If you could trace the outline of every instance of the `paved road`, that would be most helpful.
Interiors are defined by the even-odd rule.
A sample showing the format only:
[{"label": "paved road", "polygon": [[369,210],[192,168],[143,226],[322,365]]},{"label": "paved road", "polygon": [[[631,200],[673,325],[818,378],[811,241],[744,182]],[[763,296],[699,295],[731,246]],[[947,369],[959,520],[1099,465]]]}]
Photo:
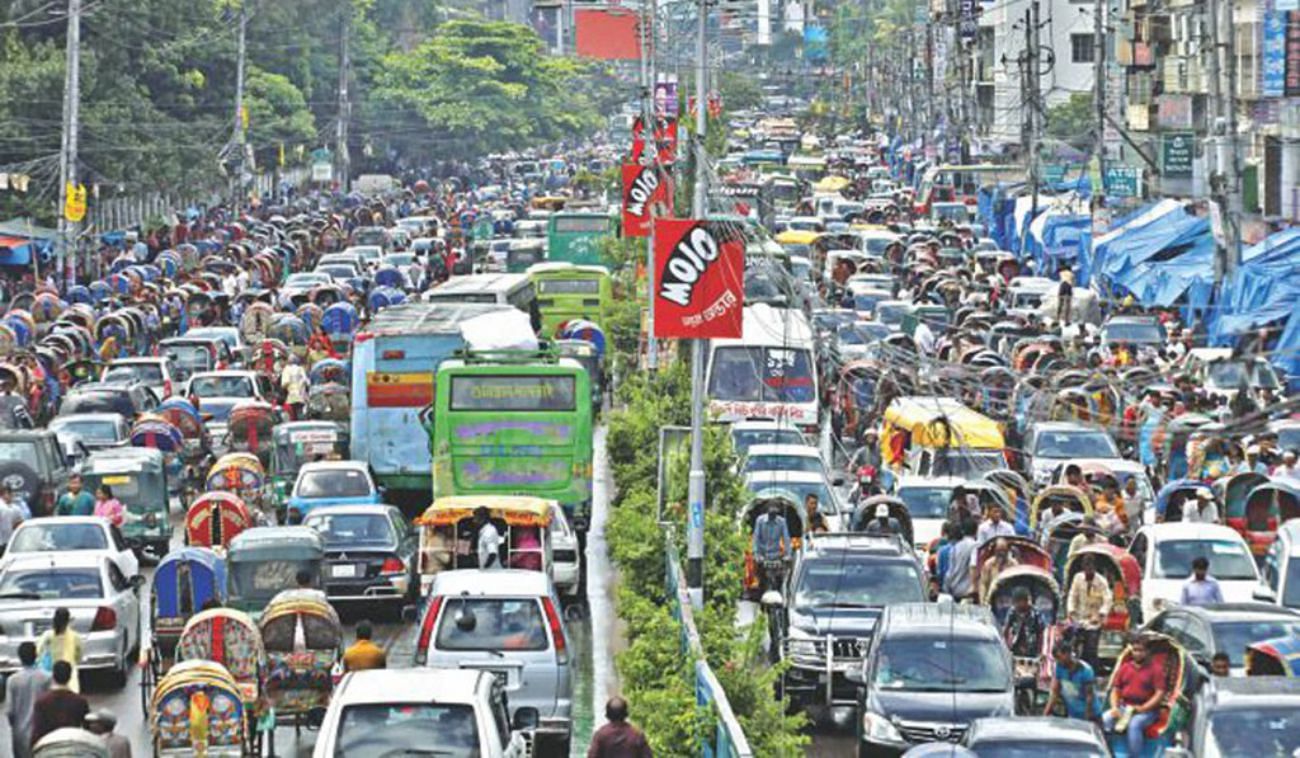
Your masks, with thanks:
[{"label": "paved road", "polygon": [[[603,703],[614,688],[613,649],[611,569],[606,555],[603,531],[608,500],[608,469],[604,454],[604,431],[601,427],[595,441],[597,451],[593,522],[588,554],[593,557],[589,574],[589,594],[600,618],[593,624],[587,617],[567,624],[576,658],[574,755],[584,755],[591,731],[603,721]],[[134,756],[151,756],[147,720],[142,711],[139,670],[133,670],[126,687],[114,691],[102,677],[83,676],[83,688],[93,709],[105,708],[119,718],[118,732],[131,738]],[[410,667],[414,658],[415,626],[393,619],[393,613],[372,607],[341,608],[346,640],[351,641],[355,622],[370,617],[375,627],[375,639],[387,650],[389,667]],[[311,756],[316,734],[305,730],[296,736],[292,728],[285,727],[277,730],[275,737],[276,754],[282,756]],[[7,720],[0,718],[0,756],[8,753],[9,738]],[[173,503],[174,545],[179,545],[180,508]],[[153,568],[145,567],[144,574],[151,577]],[[601,641],[593,650],[593,639]],[[601,708],[593,708],[593,703],[602,704]]]}]

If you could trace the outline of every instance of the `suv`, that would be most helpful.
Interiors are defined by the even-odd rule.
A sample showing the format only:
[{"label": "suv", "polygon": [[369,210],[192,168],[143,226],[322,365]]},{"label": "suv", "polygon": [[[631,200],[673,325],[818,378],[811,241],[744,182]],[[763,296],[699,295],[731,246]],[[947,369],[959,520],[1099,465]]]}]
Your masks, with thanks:
[{"label": "suv", "polygon": [[887,607],[878,622],[865,663],[848,674],[859,682],[857,730],[859,754],[899,754],[918,744],[938,741],[959,742],[974,719],[1015,713],[1012,658],[987,607],[946,603],[905,603]]},{"label": "suv", "polygon": [[[504,682],[513,721],[540,724],[535,731],[535,753],[568,755],[571,737],[573,681],[569,642],[554,586],[546,573],[524,570],[448,570],[435,575],[417,637],[414,664],[438,668],[478,669],[496,673]],[[543,750],[542,745],[556,748]]]},{"label": "suv", "polygon": [[400,755],[473,755],[485,758],[523,758],[531,753],[522,732],[511,730],[504,689],[500,680],[489,672],[449,668],[435,671],[415,669],[395,669],[360,671],[347,674],[335,688],[312,754],[317,758],[334,758],[338,756]]},{"label": "suv", "polygon": [[780,684],[793,703],[832,706],[854,705],[856,686],[845,677],[845,671],[861,664],[882,608],[899,602],[924,602],[926,595],[924,567],[912,549],[898,538],[866,536],[861,534],[826,534],[811,536],[798,556],[783,595],[772,591],[763,596],[763,605],[779,619],[769,626],[777,638],[780,658],[790,662]]},{"label": "suv", "polygon": [[1188,730],[1189,740],[1187,747],[1166,747],[1163,755],[1174,758],[1237,756],[1259,756],[1290,754],[1300,742],[1300,679],[1270,676],[1236,678],[1214,678],[1195,704],[1193,720]]},{"label": "suv", "polygon": [[139,382],[123,383],[83,383],[73,388],[63,397],[57,416],[92,413],[118,413],[131,422],[142,414],[153,411],[159,403],[157,395],[147,386]]},{"label": "suv", "polygon": [[21,496],[27,504],[33,516],[52,515],[57,496],[65,490],[70,470],[55,432],[48,430],[0,430],[0,481],[12,487],[15,493]]},{"label": "suv", "polygon": [[1116,444],[1108,432],[1103,428],[1076,422],[1042,422],[1033,424],[1027,432],[1025,450],[1029,457],[1027,472],[1036,486],[1046,486],[1051,480],[1053,472],[1061,464],[1080,459],[1094,459],[1104,465],[1109,461],[1123,459]]}]

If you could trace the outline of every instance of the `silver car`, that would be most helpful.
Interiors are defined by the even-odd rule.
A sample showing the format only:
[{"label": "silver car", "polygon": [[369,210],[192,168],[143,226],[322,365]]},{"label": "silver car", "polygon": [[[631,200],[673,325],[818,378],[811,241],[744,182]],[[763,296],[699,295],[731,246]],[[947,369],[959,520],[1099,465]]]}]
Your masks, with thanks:
[{"label": "silver car", "polygon": [[565,743],[561,754],[567,755],[571,732],[573,681],[569,642],[554,585],[546,574],[534,571],[505,569],[501,570],[458,570],[439,573],[434,580],[420,625],[415,656],[416,664],[439,668],[477,669],[494,672],[504,681],[512,722],[536,720],[539,724],[535,734],[549,744],[552,739]]},{"label": "silver car", "polygon": [[66,552],[59,554],[26,554],[13,557],[0,572],[0,674],[8,675],[19,669],[18,646],[25,641],[35,642],[50,627],[56,609],[65,607],[70,611],[72,628],[83,638],[83,655],[79,670],[104,670],[112,672],[115,686],[122,687],[140,644],[140,613],[139,588],[145,583],[142,575],[127,577],[105,554]]}]

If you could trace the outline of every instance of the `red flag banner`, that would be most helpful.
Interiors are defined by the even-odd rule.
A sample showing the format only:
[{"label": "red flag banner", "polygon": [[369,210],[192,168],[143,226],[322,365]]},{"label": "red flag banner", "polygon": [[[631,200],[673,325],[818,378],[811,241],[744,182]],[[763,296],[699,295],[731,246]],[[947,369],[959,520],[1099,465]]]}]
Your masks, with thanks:
[{"label": "red flag banner", "polygon": [[[675,160],[677,151],[678,133],[678,122],[676,118],[668,118],[655,118],[654,136],[656,147],[656,160],[663,165],[671,165]],[[632,148],[631,163],[647,163],[642,117],[638,116],[634,120],[632,128],[633,141]]]},{"label": "red flag banner", "polygon": [[619,8],[573,10],[574,22],[576,28],[575,45],[578,56],[608,60],[634,60],[640,58],[640,35],[638,25],[639,14],[635,10]]},{"label": "red flag banner", "polygon": [[647,237],[651,230],[650,225],[654,217],[671,217],[671,182],[668,173],[655,165],[624,164],[622,169],[623,183],[622,225],[624,237]]},{"label": "red flag banner", "polygon": [[742,226],[736,223],[677,219],[655,219],[655,278],[655,338],[741,338],[744,295],[743,283],[745,244]]}]

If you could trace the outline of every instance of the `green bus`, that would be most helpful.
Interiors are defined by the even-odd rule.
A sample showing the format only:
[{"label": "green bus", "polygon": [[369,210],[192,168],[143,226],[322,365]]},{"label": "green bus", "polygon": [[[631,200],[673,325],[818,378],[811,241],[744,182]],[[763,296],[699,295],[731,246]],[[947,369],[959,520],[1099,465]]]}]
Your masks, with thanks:
[{"label": "green bus", "polygon": [[547,260],[577,264],[592,265],[601,263],[601,241],[618,234],[617,220],[608,213],[596,211],[576,211],[556,211],[550,215],[547,225]]},{"label": "green bus", "polygon": [[553,338],[559,325],[567,321],[579,318],[589,320],[601,327],[605,325],[612,298],[612,280],[607,269],[602,266],[547,262],[532,265],[527,272],[535,292],[536,301],[541,317],[540,335],[547,339]]},{"label": "green bus", "polygon": [[592,496],[593,414],[588,373],[578,362],[548,352],[500,351],[466,353],[463,357],[442,362],[435,376],[433,419],[430,426],[433,469],[433,498],[455,495],[528,495],[558,500],[583,539],[589,522]]}]

